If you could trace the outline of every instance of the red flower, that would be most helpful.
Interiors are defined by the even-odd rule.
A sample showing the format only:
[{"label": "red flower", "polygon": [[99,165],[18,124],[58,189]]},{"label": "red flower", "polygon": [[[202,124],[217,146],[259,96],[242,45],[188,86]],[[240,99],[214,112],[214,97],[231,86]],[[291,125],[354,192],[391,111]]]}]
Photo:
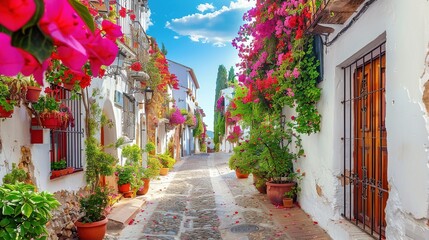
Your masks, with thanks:
[{"label": "red flower", "polygon": [[136,15],[134,14],[130,14],[130,18],[133,22],[136,18]]},{"label": "red flower", "polygon": [[134,71],[140,71],[142,68],[141,63],[139,62],[135,62],[129,67]]},{"label": "red flower", "polygon": [[127,17],[126,16],[126,12],[127,12],[126,8],[122,7],[121,8],[119,11],[119,15],[123,18]]}]

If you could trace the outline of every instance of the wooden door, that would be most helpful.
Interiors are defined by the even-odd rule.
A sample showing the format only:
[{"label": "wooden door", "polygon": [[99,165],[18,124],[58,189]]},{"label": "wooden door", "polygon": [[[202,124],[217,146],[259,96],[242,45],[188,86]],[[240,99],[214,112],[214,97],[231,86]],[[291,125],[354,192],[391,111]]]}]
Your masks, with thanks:
[{"label": "wooden door", "polygon": [[366,228],[371,231],[384,235],[384,229],[386,225],[384,212],[388,195],[387,188],[387,153],[385,119],[386,108],[385,95],[385,56],[383,52],[382,54],[356,67],[354,72],[353,91],[354,141],[353,145],[355,184],[353,200],[354,205],[354,217]]}]

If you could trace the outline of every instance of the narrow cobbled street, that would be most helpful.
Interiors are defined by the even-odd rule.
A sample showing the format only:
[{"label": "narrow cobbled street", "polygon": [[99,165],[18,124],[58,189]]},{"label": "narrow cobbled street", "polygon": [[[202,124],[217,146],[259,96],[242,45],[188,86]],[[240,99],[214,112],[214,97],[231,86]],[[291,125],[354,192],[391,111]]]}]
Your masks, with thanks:
[{"label": "narrow cobbled street", "polygon": [[297,206],[291,209],[285,209],[271,205],[265,195],[258,193],[252,185],[252,179],[237,179],[234,172],[228,168],[227,162],[230,155],[225,153],[215,153],[194,155],[186,158],[177,163],[173,171],[168,176],[162,177],[158,180],[151,182],[151,189],[145,197],[146,204],[132,222],[119,233],[110,235],[117,239],[179,239],[183,240],[190,239],[330,239],[328,235]]}]

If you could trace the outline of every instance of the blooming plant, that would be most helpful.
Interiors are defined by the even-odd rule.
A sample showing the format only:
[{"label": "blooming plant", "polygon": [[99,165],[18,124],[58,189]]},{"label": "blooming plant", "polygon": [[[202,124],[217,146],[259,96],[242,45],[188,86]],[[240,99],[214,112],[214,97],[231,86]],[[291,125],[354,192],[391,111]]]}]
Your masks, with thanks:
[{"label": "blooming plant", "polygon": [[84,223],[89,223],[96,222],[102,220],[105,216],[105,210],[109,202],[108,199],[108,190],[98,187],[88,195],[80,199],[80,212],[85,215],[79,220]]},{"label": "blooming plant", "polygon": [[224,111],[225,101],[224,96],[222,96],[217,100],[216,105],[216,107],[219,112],[223,112]]},{"label": "blooming plant", "polygon": [[[260,105],[256,108],[261,108],[266,112],[280,113],[285,105],[296,109],[297,115],[294,121],[297,132],[308,134],[319,131],[320,115],[315,107],[320,95],[320,89],[316,87],[317,69],[318,63],[312,55],[312,38],[304,34],[307,23],[313,14],[312,10],[320,6],[320,1],[300,0],[271,0],[265,1],[257,0],[256,6],[247,12],[243,18],[250,22],[245,24],[240,28],[239,36],[234,39],[233,44],[238,50],[241,58],[239,80],[246,89],[246,95],[235,102],[242,102],[238,108],[243,107],[243,104]],[[249,36],[254,40],[249,42]]]},{"label": "blooming plant", "polygon": [[243,134],[240,126],[238,125],[237,125],[233,127],[233,131],[228,135],[227,140],[232,143],[234,143],[238,142],[239,139],[242,135]]},{"label": "blooming plant", "polygon": [[0,9],[2,16],[0,23],[0,44],[2,48],[0,55],[0,73],[10,77],[21,73],[27,76],[33,74],[39,84],[43,85],[43,74],[51,61],[50,57],[54,50],[58,53],[59,59],[68,68],[76,72],[82,72],[82,68],[85,63],[89,62],[94,77],[98,76],[99,70],[102,65],[110,65],[117,55],[118,49],[114,41],[122,35],[120,27],[107,20],[103,20],[100,28],[94,24],[93,17],[99,13],[91,8],[88,1],[63,0],[53,1],[23,0],[7,0],[2,2]]},{"label": "blooming plant", "polygon": [[176,107],[174,107],[171,112],[171,113],[169,117],[170,124],[175,125],[183,124],[186,120],[186,119],[182,114],[180,110]]}]

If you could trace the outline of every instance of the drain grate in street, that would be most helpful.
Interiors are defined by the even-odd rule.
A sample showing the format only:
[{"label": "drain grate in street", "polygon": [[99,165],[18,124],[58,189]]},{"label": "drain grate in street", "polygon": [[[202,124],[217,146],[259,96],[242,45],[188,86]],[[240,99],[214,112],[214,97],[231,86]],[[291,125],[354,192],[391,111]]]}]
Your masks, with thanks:
[{"label": "drain grate in street", "polygon": [[231,228],[231,232],[236,233],[246,233],[255,232],[259,230],[259,227],[257,225],[249,224],[240,224],[242,225],[238,225]]}]

